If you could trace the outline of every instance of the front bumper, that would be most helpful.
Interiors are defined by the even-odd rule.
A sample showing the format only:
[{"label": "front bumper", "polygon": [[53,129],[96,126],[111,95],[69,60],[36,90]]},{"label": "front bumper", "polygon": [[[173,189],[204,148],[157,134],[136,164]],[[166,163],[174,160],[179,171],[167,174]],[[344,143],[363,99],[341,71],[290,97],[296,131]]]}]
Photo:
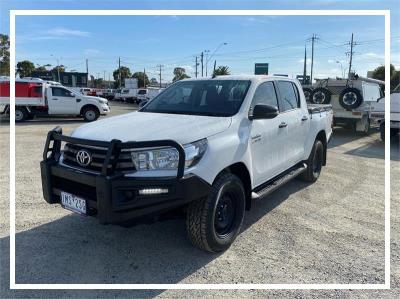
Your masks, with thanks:
[{"label": "front bumper", "polygon": [[[211,187],[207,182],[194,175],[183,175],[184,157],[180,157],[181,161],[177,177],[154,177],[150,178],[136,177],[126,177],[122,174],[108,171],[97,174],[88,173],[80,170],[59,165],[59,156],[62,139],[70,141],[74,138],[61,135],[61,130],[49,132],[44,153],[44,158],[40,165],[44,200],[51,204],[60,203],[60,194],[62,190],[86,200],[87,214],[91,216],[96,216],[101,224],[114,224],[123,223],[147,215],[159,213],[182,206],[194,200],[207,196]],[[158,194],[139,194],[140,189],[167,189],[168,193]],[[110,145],[110,156],[115,145],[113,141]],[[53,141],[53,147],[49,148],[50,141]],[[88,143],[93,143],[93,141],[84,141]],[[137,147],[131,144],[132,147]]]}]

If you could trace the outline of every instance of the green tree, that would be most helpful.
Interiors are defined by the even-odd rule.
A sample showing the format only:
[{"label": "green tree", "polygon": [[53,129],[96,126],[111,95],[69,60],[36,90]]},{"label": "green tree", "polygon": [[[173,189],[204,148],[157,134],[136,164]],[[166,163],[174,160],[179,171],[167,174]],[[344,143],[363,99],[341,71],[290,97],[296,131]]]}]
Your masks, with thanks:
[{"label": "green tree", "polygon": [[47,71],[47,67],[51,67],[51,66],[50,64],[40,65],[37,64],[37,68],[36,66],[35,71],[38,71],[43,72]]},{"label": "green tree", "polygon": [[10,66],[10,53],[9,51],[10,43],[8,35],[2,34],[0,34],[0,75],[5,76],[9,76]]},{"label": "green tree", "polygon": [[174,82],[188,78],[190,78],[186,73],[185,68],[180,67],[176,67],[173,72],[174,76],[173,81]]},{"label": "green tree", "polygon": [[158,83],[157,79],[153,77],[153,78],[150,79],[150,85],[154,86],[158,86],[159,83]]},{"label": "green tree", "polygon": [[58,70],[61,74],[61,72],[65,72],[66,68],[64,65],[60,65],[58,66],[54,66],[51,71],[54,72],[58,72]]},{"label": "green tree", "polygon": [[[120,69],[117,69],[113,71],[113,75],[115,87],[123,86],[122,85],[122,81],[123,83],[125,78],[130,78],[131,76],[131,72],[129,68],[130,67],[121,66]],[[121,74],[121,78],[120,79],[119,74]]]},{"label": "green tree", "polygon": [[136,78],[138,81],[138,87],[144,87],[150,84],[149,78],[148,78],[147,74],[144,74],[144,72],[135,72],[132,76],[132,78]]},{"label": "green tree", "polygon": [[[385,66],[383,65],[378,67],[373,71],[372,78],[384,81],[385,79]],[[390,68],[390,76],[392,76],[392,75],[395,70],[394,66],[391,63]]]},{"label": "green tree", "polygon": [[17,66],[17,72],[21,78],[30,76],[33,71],[35,70],[35,66],[34,65],[31,61],[27,60],[23,60],[23,61],[18,62],[16,66]]},{"label": "green tree", "polygon": [[213,73],[213,76],[219,76],[226,75],[230,75],[230,71],[228,66],[217,66],[219,67],[215,69]]}]

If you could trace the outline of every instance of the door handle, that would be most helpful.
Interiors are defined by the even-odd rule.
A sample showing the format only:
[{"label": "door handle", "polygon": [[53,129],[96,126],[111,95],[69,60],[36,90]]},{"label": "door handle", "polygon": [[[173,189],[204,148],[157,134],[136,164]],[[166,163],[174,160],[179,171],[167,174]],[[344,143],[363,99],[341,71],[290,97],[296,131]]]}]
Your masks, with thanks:
[{"label": "door handle", "polygon": [[279,128],[282,128],[287,127],[287,123],[283,122],[281,124],[280,122]]},{"label": "door handle", "polygon": [[52,98],[52,100],[59,100],[56,98]]},{"label": "door handle", "polygon": [[307,116],[303,116],[301,120],[301,121],[305,121],[309,119],[308,118]]},{"label": "door handle", "polygon": [[76,102],[80,102],[82,100],[80,99],[76,99]]}]

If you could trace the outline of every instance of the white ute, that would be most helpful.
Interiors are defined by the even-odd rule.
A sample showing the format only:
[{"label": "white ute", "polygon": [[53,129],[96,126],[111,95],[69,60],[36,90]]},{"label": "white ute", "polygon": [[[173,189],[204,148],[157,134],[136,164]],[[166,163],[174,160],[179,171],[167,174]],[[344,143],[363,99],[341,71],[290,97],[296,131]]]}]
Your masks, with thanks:
[{"label": "white ute", "polygon": [[203,250],[217,252],[228,249],[240,231],[246,209],[250,209],[252,201],[264,197],[293,178],[300,176],[311,183],[316,181],[327,158],[327,146],[332,134],[332,110],[330,105],[307,105],[300,83],[293,78],[254,76],[223,76],[210,79],[188,79],[174,83],[138,111],[98,121],[94,124],[86,124],[74,130],[71,136],[63,135],[60,127],[49,132],[41,167],[44,199],[49,203],[58,203],[69,209],[82,214],[96,216],[101,224],[122,224],[146,215],[158,215],[171,210],[185,211],[188,235],[192,243]]},{"label": "white ute", "polygon": [[[85,95],[77,91],[70,89],[59,84],[48,83],[41,80],[34,80],[16,79],[15,118],[15,122],[22,122],[33,118],[36,116],[71,116],[82,117],[86,122],[95,121],[101,115],[105,115],[110,112],[110,108],[106,99],[99,97]],[[0,82],[2,89],[2,94],[0,94],[0,105],[4,106],[3,114],[8,114],[10,101],[9,90],[9,79]]]}]

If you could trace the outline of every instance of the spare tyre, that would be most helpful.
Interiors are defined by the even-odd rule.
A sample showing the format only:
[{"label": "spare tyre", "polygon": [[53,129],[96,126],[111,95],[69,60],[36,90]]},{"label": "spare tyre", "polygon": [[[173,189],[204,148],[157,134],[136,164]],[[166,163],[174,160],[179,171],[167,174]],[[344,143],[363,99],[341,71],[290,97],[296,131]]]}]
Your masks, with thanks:
[{"label": "spare tyre", "polygon": [[316,104],[329,104],[331,100],[331,92],[327,89],[322,87],[318,87],[313,90],[310,96],[310,102]]},{"label": "spare tyre", "polygon": [[311,88],[303,88],[303,93],[304,91],[305,98],[307,102],[310,102],[312,90]]},{"label": "spare tyre", "polygon": [[341,93],[340,92],[339,101],[340,105],[347,110],[349,110],[357,108],[362,104],[363,100],[361,93],[358,89],[350,87],[343,89]]}]

